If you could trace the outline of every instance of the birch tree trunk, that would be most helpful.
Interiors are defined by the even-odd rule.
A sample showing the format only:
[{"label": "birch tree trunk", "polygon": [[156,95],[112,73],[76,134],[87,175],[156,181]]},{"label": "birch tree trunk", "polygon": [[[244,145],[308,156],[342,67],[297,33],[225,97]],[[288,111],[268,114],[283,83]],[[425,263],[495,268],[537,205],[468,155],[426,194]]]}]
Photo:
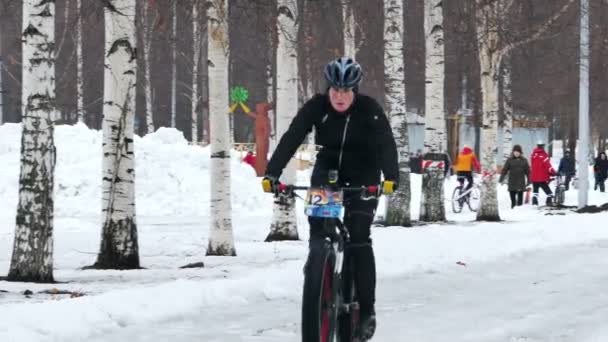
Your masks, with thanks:
[{"label": "birch tree trunk", "polygon": [[85,123],[84,101],[83,70],[83,47],[82,36],[83,32],[82,11],[82,0],[76,0],[77,11],[76,16],[77,14],[76,39],[76,55],[77,77],[76,81],[77,89],[77,116],[78,122]]},{"label": "birch tree trunk", "polygon": [[192,81],[192,86],[191,127],[192,143],[198,143],[198,120],[199,98],[200,96],[198,91],[199,77],[199,67],[201,47],[201,36],[199,12],[199,2],[195,0],[193,3],[192,15],[193,27],[193,58]]},{"label": "birch tree trunk", "polygon": [[495,177],[497,148],[497,124],[499,83],[499,66],[500,60],[498,34],[496,27],[498,20],[498,2],[492,2],[477,0],[477,30],[481,79],[482,103],[482,124],[480,144],[480,156],[483,173],[481,193],[481,201],[477,216],[477,221],[500,221]]},{"label": "birch tree trunk", "polygon": [[[266,79],[267,97],[267,101],[270,105],[270,108],[268,112],[269,122],[270,120],[269,152],[274,151],[276,137],[275,128],[276,124],[274,119],[275,115],[274,92],[274,76],[272,64],[272,60],[270,60],[266,67]],[[270,55],[271,59],[275,56],[271,53]]]},{"label": "birch tree trunk", "polygon": [[386,224],[392,226],[411,226],[410,204],[411,198],[410,187],[409,144],[407,126],[405,86],[404,82],[405,74],[405,69],[403,55],[404,28],[403,15],[403,0],[384,0],[384,72],[387,110],[396,142],[399,156],[399,188],[387,202]]},{"label": "birch tree trunk", "polygon": [[228,79],[229,53],[228,0],[210,0],[208,4],[207,16],[208,28],[208,58],[210,123],[211,165],[211,217],[210,232],[207,255],[236,256],[231,218],[231,177],[230,160],[231,142],[229,127],[229,108]]},{"label": "birch tree trunk", "polygon": [[144,83],[146,119],[146,133],[153,133],[155,130],[153,115],[152,96],[152,88],[150,72],[150,62],[151,40],[151,31],[152,27],[149,16],[150,0],[145,0],[142,4],[142,14],[143,48],[144,70]]},{"label": "birch tree trunk", "polygon": [[266,69],[266,78],[267,102],[270,104],[268,112],[268,116],[270,124],[269,149],[269,153],[273,152],[276,145],[276,125],[275,114],[276,110],[275,95],[275,82],[274,63],[276,63],[276,54],[277,26],[277,15],[272,15],[271,27],[268,31],[269,48]]},{"label": "birch tree trunk", "polygon": [[21,165],[19,183],[19,194],[13,250],[7,281],[53,282],[53,222],[54,208],[53,193],[56,152],[54,143],[55,87],[55,36],[54,32],[55,10],[54,2],[38,0],[23,0],[23,30],[22,34],[23,68],[22,97],[23,109],[21,151]]},{"label": "birch tree trunk", "polygon": [[[278,137],[282,136],[287,130],[298,109],[298,75],[297,52],[297,21],[298,15],[297,0],[277,0],[278,11],[277,30],[278,30],[277,63],[277,102],[276,106],[277,118],[276,132]],[[297,223],[294,198],[283,198],[275,204],[273,219],[266,241],[291,240],[298,240]],[[291,158],[281,177],[281,182],[288,184],[294,184],[296,180],[296,168],[295,159]]]},{"label": "birch tree trunk", "polygon": [[176,127],[176,107],[177,85],[177,0],[173,0],[172,5],[172,41],[171,45],[172,53],[172,57],[171,90],[171,127],[174,128]]},{"label": "birch tree trunk", "polygon": [[[445,154],[446,150],[446,129],[444,104],[445,56],[443,22],[443,6],[441,0],[427,0],[425,4],[424,24],[425,28],[426,52],[426,84],[425,89],[426,93],[425,108],[425,145],[427,152]],[[445,221],[444,186],[444,173],[439,166],[431,166],[425,168],[423,176],[423,185],[420,212],[420,220],[428,222]]]},{"label": "birch tree trunk", "polygon": [[134,129],[136,74],[136,52],[135,21],[136,9],[135,0],[108,0],[104,6],[105,29],[105,57],[103,118],[102,127],[103,132],[102,193],[102,238],[100,252],[93,268],[108,269],[135,269],[140,267],[136,218],[135,193],[135,160],[133,139]]},{"label": "birch tree trunk", "polygon": [[355,29],[356,31],[354,12],[353,6],[354,4],[353,0],[342,0],[342,9],[344,32],[343,30],[344,46],[344,55],[352,58],[356,60],[356,52]]},{"label": "birch tree trunk", "polygon": [[511,81],[511,57],[506,56],[502,59],[501,66],[502,94],[502,103],[504,116],[503,127],[503,164],[510,157],[512,146],[513,114],[512,92]]}]

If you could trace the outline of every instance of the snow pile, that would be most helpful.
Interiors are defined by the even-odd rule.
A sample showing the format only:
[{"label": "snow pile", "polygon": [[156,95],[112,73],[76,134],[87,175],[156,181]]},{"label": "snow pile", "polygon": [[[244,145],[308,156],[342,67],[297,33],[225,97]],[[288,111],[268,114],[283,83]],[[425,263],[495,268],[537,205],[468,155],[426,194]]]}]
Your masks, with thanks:
[{"label": "snow pile", "polygon": [[[138,216],[208,216],[210,186],[209,182],[210,152],[209,148],[189,145],[182,133],[174,129],[161,128],[156,132],[141,138],[135,135],[136,177],[136,204]],[[66,217],[87,217],[101,215],[101,169],[102,157],[101,132],[88,129],[83,123],[73,126],[56,126],[56,143],[58,153],[56,168],[56,215]],[[19,157],[21,124],[4,124],[0,129],[0,208],[5,208],[12,215],[12,208],[16,208],[19,171]],[[233,206],[235,210],[255,207],[261,203],[270,203],[270,199],[259,191],[259,183],[252,168],[235,157],[232,161]]]}]

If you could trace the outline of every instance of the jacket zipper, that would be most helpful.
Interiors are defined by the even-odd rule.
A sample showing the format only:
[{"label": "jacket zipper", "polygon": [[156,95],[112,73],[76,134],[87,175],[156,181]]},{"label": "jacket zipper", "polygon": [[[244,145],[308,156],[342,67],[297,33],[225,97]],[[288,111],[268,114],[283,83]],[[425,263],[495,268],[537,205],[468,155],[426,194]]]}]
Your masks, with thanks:
[{"label": "jacket zipper", "polygon": [[339,155],[339,159],[338,170],[342,169],[341,168],[341,164],[343,152],[343,148],[344,148],[347,131],[350,119],[350,114],[348,117],[347,115],[346,122],[344,128],[342,140]]}]

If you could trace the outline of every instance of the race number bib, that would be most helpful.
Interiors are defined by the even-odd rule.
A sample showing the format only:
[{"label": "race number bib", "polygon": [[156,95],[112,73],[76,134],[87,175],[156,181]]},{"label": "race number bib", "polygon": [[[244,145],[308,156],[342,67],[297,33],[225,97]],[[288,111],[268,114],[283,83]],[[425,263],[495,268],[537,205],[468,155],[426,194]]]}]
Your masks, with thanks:
[{"label": "race number bib", "polygon": [[328,218],[339,218],[342,216],[343,206],[343,191],[332,191],[324,189],[310,188],[305,199],[305,213],[307,216]]}]

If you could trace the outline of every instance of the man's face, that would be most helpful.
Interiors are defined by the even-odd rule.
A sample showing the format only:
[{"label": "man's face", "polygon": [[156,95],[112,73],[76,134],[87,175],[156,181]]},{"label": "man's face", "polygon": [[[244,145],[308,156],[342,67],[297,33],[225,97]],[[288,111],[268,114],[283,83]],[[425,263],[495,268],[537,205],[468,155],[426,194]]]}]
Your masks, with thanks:
[{"label": "man's face", "polygon": [[338,89],[331,86],[329,93],[330,102],[334,110],[341,113],[346,111],[350,107],[354,100],[354,91],[349,88],[345,89],[345,88]]}]

